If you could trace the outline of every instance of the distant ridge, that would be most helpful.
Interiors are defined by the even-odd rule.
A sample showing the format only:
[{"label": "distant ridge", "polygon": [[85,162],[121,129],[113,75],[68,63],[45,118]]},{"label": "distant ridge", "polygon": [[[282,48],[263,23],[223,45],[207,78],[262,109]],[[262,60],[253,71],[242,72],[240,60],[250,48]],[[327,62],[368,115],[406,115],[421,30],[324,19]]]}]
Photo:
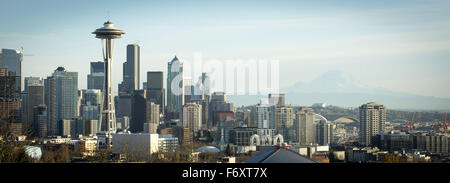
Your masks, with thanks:
[{"label": "distant ridge", "polygon": [[[383,88],[375,87],[368,87],[355,81],[354,79],[337,70],[330,70],[310,82],[299,82],[287,88],[281,89],[281,93],[286,93],[286,104],[303,105],[308,106],[314,103],[321,103],[321,102],[344,107],[356,107],[368,102],[373,101],[385,105],[388,109],[409,110],[447,111],[450,110],[450,99],[446,98],[441,98],[430,96],[424,96],[401,92],[394,92]],[[252,105],[259,102],[259,98],[268,96],[229,96],[229,98],[236,106],[245,105]]]}]

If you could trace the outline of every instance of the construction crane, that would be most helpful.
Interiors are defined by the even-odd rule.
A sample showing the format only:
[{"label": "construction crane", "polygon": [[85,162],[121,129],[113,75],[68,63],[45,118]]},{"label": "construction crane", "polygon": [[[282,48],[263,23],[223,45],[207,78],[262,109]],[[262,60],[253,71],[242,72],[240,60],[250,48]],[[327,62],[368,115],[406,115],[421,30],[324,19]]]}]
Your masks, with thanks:
[{"label": "construction crane", "polygon": [[[21,47],[20,52],[21,55],[22,53],[22,56],[35,56],[31,54],[24,54],[23,55],[24,51],[23,47]],[[2,53],[1,52],[0,57],[4,56],[17,55],[15,54],[10,54]]]},{"label": "construction crane", "polygon": [[440,124],[439,122],[436,127],[437,127],[437,131],[441,133],[447,134],[448,132],[447,116],[447,111],[446,113],[445,111],[443,120]]}]

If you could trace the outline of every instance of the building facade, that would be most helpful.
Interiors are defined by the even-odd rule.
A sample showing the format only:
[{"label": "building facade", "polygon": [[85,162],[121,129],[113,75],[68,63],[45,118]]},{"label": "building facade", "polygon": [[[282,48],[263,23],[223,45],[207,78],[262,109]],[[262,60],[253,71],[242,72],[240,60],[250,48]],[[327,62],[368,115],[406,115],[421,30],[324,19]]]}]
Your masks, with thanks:
[{"label": "building facade", "polygon": [[184,94],[183,73],[183,63],[175,56],[172,60],[172,61],[168,63],[167,84],[167,110],[168,112],[180,115],[182,111],[182,107],[184,104]]},{"label": "building facade", "polygon": [[1,65],[6,67],[8,73],[14,73],[15,78],[15,82],[13,82],[17,84],[13,85],[17,88],[15,90],[21,91],[22,85],[21,77],[22,77],[21,71],[22,71],[21,65],[23,58],[23,54],[21,51],[12,49],[2,49],[2,51],[0,55],[0,63]]},{"label": "building facade", "polygon": [[315,124],[316,136],[316,143],[320,145],[329,145],[333,143],[333,124],[330,123],[322,120]]},{"label": "building facade", "polygon": [[313,144],[315,140],[314,119],[314,114],[312,110],[312,109],[305,107],[301,107],[296,113],[297,136],[299,144],[302,145],[309,145]]},{"label": "building facade", "polygon": [[269,105],[280,107],[286,106],[285,105],[285,94],[280,93],[276,94],[271,93],[269,94],[268,95]]},{"label": "building facade", "polygon": [[20,77],[16,76],[14,71],[9,71],[8,67],[3,65],[4,66],[0,66],[0,118],[8,121],[9,122],[20,123],[21,118],[20,114],[21,102],[21,93],[19,83]]},{"label": "building facade", "polygon": [[119,154],[126,154],[129,156],[146,156],[150,155],[159,151],[159,145],[158,141],[160,136],[157,134],[141,133],[121,134],[115,133],[117,134],[112,134],[112,144],[114,144],[112,147],[112,152]]},{"label": "building facade", "polygon": [[70,72],[66,71],[63,67],[58,67],[51,76],[50,76],[44,81],[45,85],[45,103],[47,107],[48,115],[48,127],[49,135],[55,135],[59,134],[58,129],[62,129],[58,125],[58,121],[71,119],[76,118],[79,111],[78,104],[78,72]]},{"label": "building facade", "polygon": [[373,145],[372,141],[376,135],[380,133],[385,130],[386,116],[386,108],[382,105],[377,104],[373,102],[362,105],[362,106],[359,107],[360,131],[359,136],[359,141],[361,145],[368,146]]},{"label": "building facade", "polygon": [[295,141],[296,139],[296,131],[294,127],[294,118],[293,120],[294,115],[294,111],[292,107],[280,107],[274,106],[272,107],[273,111],[273,121],[275,129],[282,135],[283,135],[285,141]]},{"label": "building facade", "polygon": [[240,146],[250,146],[251,142],[251,137],[255,134],[257,134],[257,130],[256,128],[244,127],[238,127],[229,131],[229,142],[235,145]]},{"label": "building facade", "polygon": [[132,91],[137,90],[139,90],[140,80],[140,46],[136,44],[130,44],[128,45],[127,46],[127,60],[123,65],[123,79],[122,83],[119,84],[119,95],[131,95]]},{"label": "building facade", "polygon": [[151,123],[157,125],[159,125],[159,105],[147,100],[146,97],[146,91],[144,90],[138,90],[133,92],[132,97],[132,102],[131,113],[132,113],[130,121],[130,131],[134,133],[141,132],[145,131],[144,130],[144,124],[147,123]]},{"label": "building facade", "polygon": [[202,129],[202,106],[198,104],[192,103],[188,103],[183,106],[183,122],[182,120],[183,127],[188,128],[195,133],[196,132]]},{"label": "building facade", "polygon": [[47,108],[44,104],[40,104],[42,105],[36,106],[33,109],[32,115],[33,113],[33,128],[34,136],[40,137],[41,138],[46,136],[47,134]]},{"label": "building facade", "polygon": [[90,65],[90,74],[88,74],[87,79],[87,89],[97,89],[102,91],[103,90],[105,77],[104,72],[104,62],[100,61],[96,62],[91,62]]},{"label": "building facade", "polygon": [[414,134],[412,137],[413,149],[418,149],[425,150],[432,153],[448,153],[449,151],[449,144],[448,137],[442,134]]},{"label": "building facade", "polygon": [[164,79],[163,72],[147,72],[147,80],[146,84],[147,84],[146,88],[147,92],[147,98],[150,102],[151,101],[160,106],[160,114],[164,114],[165,98]]},{"label": "building facade", "polygon": [[[270,124],[271,118],[270,111],[271,113],[271,108],[269,105],[259,104],[256,106],[255,107],[255,113],[254,111],[255,116],[255,120],[257,128],[271,128]],[[274,126],[272,126],[272,129],[274,129]]]},{"label": "building facade", "polygon": [[30,125],[34,124],[33,112],[33,108],[42,104],[44,104],[44,82],[43,78],[39,77],[26,77],[24,80],[24,90],[22,98],[23,98],[22,103],[22,110],[23,114],[22,118],[22,122],[25,126],[29,126],[30,128]]}]

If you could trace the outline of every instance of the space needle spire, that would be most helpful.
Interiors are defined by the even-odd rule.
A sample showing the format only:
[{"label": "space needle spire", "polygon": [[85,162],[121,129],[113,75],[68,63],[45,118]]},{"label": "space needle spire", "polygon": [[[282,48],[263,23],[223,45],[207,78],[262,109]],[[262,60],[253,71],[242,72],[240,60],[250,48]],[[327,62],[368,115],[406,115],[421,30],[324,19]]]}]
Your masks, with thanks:
[{"label": "space needle spire", "polygon": [[101,39],[103,56],[104,60],[104,80],[101,111],[100,119],[100,123],[99,127],[101,131],[105,132],[106,138],[106,144],[109,149],[111,142],[111,134],[116,133],[116,120],[113,96],[113,89],[111,80],[112,78],[112,63],[115,44],[115,39],[120,39],[122,34],[126,34],[122,30],[115,28],[113,23],[108,20],[108,21],[104,23],[104,26],[95,30],[92,34],[95,34],[97,38]]}]

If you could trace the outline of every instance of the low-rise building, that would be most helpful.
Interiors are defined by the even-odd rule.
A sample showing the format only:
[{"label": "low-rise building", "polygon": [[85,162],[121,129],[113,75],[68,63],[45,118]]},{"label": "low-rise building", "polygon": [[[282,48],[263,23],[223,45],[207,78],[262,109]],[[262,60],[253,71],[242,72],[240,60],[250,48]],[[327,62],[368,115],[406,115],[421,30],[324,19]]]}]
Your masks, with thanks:
[{"label": "low-rise building", "polygon": [[374,148],[366,147],[361,149],[357,148],[347,149],[345,155],[346,153],[346,162],[366,163],[367,162],[384,162],[386,157],[387,154],[388,156],[388,151],[380,151],[380,149],[376,147]]},{"label": "low-rise building", "polygon": [[229,142],[235,145],[240,146],[250,146],[251,142],[251,137],[255,134],[257,134],[257,128],[247,127],[238,127],[234,129],[229,131]]},{"label": "low-rise building", "polygon": [[142,133],[125,133],[121,134],[112,134],[112,149],[113,153],[120,154],[127,154],[132,156],[138,154],[144,156],[152,154],[158,152],[159,150],[158,142],[159,136],[158,134]]},{"label": "low-rise building", "polygon": [[448,137],[444,135],[440,134],[415,134],[413,135],[412,136],[413,148],[416,149],[425,150],[432,153],[448,153],[449,144]]},{"label": "low-rise building", "polygon": [[390,152],[399,151],[406,149],[412,149],[413,144],[412,142],[412,138],[410,138],[410,134],[404,133],[406,132],[394,131],[384,131],[377,135],[374,140],[374,145],[375,145],[382,150],[385,150]]},{"label": "low-rise building", "polygon": [[172,134],[168,134],[166,135],[159,135],[158,143],[159,147],[159,151],[162,152],[167,152],[174,151],[177,149],[178,145],[178,138],[173,136]]},{"label": "low-rise building", "polygon": [[98,140],[96,139],[81,139],[83,140],[79,140],[78,147],[79,152],[89,154],[94,153],[98,148]]}]

